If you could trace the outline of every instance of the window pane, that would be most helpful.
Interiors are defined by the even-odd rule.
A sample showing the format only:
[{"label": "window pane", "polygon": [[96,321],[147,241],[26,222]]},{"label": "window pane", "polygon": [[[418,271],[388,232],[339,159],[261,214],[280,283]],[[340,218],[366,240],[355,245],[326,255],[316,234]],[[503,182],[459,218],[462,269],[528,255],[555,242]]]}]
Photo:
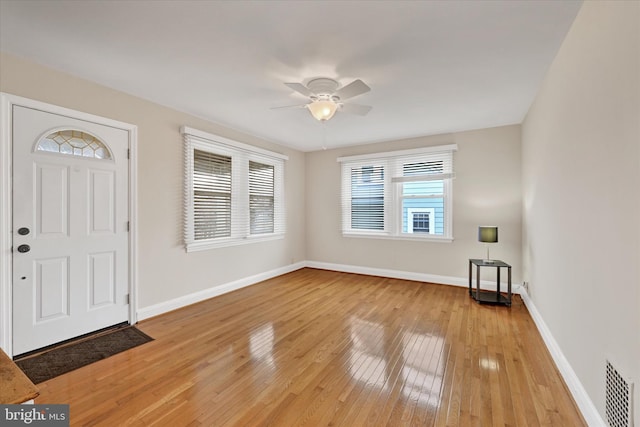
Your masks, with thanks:
[{"label": "window pane", "polygon": [[216,154],[199,150],[194,150],[194,174],[193,178],[194,200],[194,239],[198,240],[231,236],[231,157]]},{"label": "window pane", "polygon": [[[402,232],[407,233],[426,233],[444,235],[444,180],[434,180],[432,181],[415,181],[402,183]],[[403,164],[403,176],[424,176],[443,173],[443,161],[439,160],[427,161]]]},{"label": "window pane", "polygon": [[402,190],[403,196],[425,196],[442,195],[444,191],[444,181],[440,180],[436,181],[412,182],[402,183]]},{"label": "window pane", "polygon": [[377,166],[362,166],[351,169],[351,228],[363,230],[384,230],[384,167],[379,165]]},{"label": "window pane", "polygon": [[249,163],[249,197],[250,219],[250,234],[257,234],[274,233],[274,228],[275,199],[274,194],[274,166],[251,161]]},{"label": "window pane", "polygon": [[41,139],[38,143],[36,150],[40,151],[100,159],[111,159],[111,155],[107,147],[100,141],[91,134],[77,130],[63,130],[52,133]]}]

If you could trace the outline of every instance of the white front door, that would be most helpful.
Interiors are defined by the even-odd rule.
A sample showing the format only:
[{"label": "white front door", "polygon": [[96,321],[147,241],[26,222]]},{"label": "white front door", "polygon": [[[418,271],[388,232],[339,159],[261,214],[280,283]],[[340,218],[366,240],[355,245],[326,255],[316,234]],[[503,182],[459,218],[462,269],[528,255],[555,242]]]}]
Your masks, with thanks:
[{"label": "white front door", "polygon": [[25,107],[13,105],[13,354],[17,355],[129,320],[128,246],[128,131]]}]

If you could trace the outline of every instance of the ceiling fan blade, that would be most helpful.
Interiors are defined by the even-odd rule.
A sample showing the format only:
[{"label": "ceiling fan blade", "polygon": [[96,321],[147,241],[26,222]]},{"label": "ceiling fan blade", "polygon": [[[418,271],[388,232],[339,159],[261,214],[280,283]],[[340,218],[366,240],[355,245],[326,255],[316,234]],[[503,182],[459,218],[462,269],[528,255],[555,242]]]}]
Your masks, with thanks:
[{"label": "ceiling fan blade", "polygon": [[281,106],[272,107],[269,109],[287,109],[302,108],[306,107],[307,104],[299,104],[295,105]]},{"label": "ceiling fan blade", "polygon": [[351,114],[359,115],[363,116],[367,114],[373,108],[370,106],[356,104],[352,104],[348,103],[349,104],[342,104],[340,108],[340,111]]},{"label": "ceiling fan blade", "polygon": [[310,89],[300,83],[284,83],[286,86],[303,95],[307,97],[308,97],[314,94],[308,90]]},{"label": "ceiling fan blade", "polygon": [[354,81],[338,90],[334,95],[338,96],[341,100],[345,100],[362,94],[370,91],[370,87],[365,84],[362,80],[358,79]]}]

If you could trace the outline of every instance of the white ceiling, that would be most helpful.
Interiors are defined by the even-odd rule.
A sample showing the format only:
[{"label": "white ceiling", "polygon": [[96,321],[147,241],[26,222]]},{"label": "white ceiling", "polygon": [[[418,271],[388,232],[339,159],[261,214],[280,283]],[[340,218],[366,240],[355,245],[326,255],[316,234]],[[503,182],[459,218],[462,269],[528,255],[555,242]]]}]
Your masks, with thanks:
[{"label": "white ceiling", "polygon": [[[65,72],[198,116],[231,128],[304,151],[504,125],[522,122],[547,70],[578,11],[581,1],[255,1],[26,1],[0,0],[0,49]],[[305,82],[314,77],[332,77],[344,85],[359,77],[371,87],[371,91],[352,100],[356,103],[374,106],[366,117],[338,114],[323,126],[304,109],[274,110],[270,107],[304,103],[306,99],[285,86],[283,82]]]}]

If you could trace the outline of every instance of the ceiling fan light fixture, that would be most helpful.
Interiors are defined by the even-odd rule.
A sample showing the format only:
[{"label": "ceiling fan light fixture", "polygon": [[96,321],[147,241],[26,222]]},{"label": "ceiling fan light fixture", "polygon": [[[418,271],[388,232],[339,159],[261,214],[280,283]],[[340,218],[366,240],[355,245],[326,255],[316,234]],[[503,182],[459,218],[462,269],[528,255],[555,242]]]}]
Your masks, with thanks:
[{"label": "ceiling fan light fixture", "polygon": [[306,105],[312,116],[319,121],[327,121],[333,117],[338,108],[338,104],[332,101],[328,100],[316,100],[311,103]]},{"label": "ceiling fan light fixture", "polygon": [[328,78],[316,78],[311,80],[305,85],[301,83],[285,83],[286,86],[307,98],[309,102],[307,104],[272,108],[293,108],[302,107],[306,108],[315,119],[321,122],[325,122],[331,119],[339,109],[342,112],[364,116],[370,111],[372,107],[363,105],[344,103],[345,100],[350,99],[370,91],[369,87],[359,79],[341,87],[336,80]]}]

